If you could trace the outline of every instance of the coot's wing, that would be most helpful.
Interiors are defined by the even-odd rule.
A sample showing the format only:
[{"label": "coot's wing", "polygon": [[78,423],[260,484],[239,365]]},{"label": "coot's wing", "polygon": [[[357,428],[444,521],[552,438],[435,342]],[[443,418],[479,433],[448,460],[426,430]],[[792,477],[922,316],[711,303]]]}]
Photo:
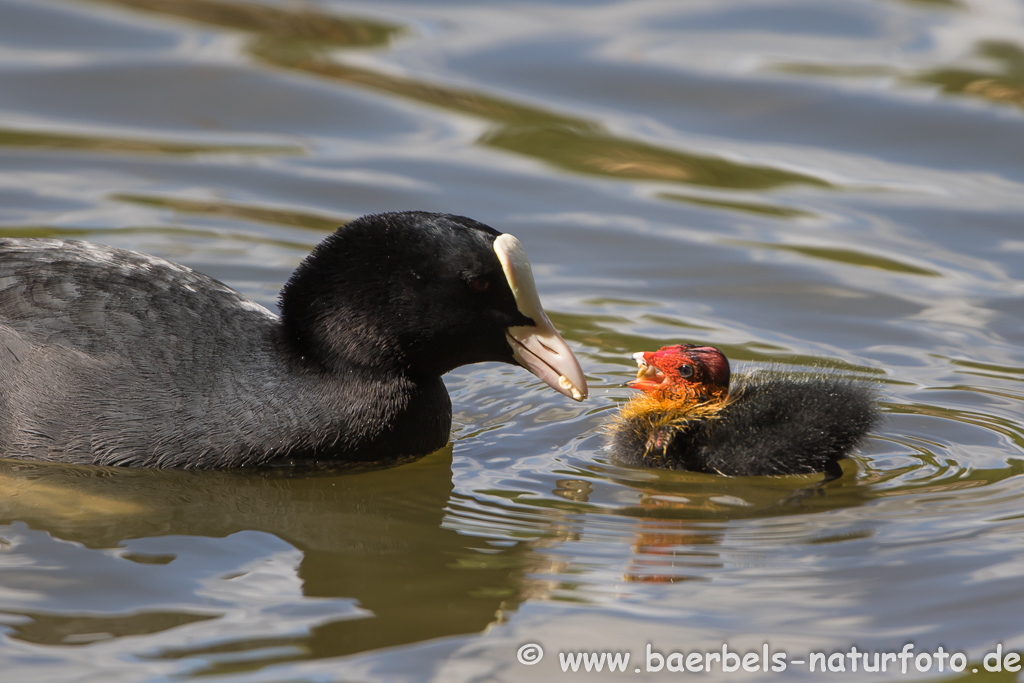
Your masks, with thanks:
[{"label": "coot's wing", "polygon": [[235,441],[241,451],[254,435],[234,433],[272,426],[254,417],[249,400],[267,394],[262,384],[275,381],[272,332],[277,317],[214,279],[164,260],[124,250],[72,241],[3,238],[0,242],[0,455],[88,463],[178,464],[201,461],[205,453],[222,453]]},{"label": "coot's wing", "polygon": [[[130,357],[170,354],[166,362],[196,361],[197,345],[212,345],[246,337],[236,333],[261,322],[276,320],[274,314],[212,278],[166,260],[134,252],[72,240],[0,239],[0,321],[36,344],[58,344],[86,352],[118,353]],[[152,344],[140,343],[140,338],[153,340]]]}]

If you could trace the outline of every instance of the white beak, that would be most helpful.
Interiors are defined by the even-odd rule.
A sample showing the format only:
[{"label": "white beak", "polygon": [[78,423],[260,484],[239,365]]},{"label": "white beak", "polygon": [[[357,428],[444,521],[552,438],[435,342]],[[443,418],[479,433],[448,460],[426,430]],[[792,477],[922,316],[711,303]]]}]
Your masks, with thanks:
[{"label": "white beak", "polygon": [[581,401],[588,396],[586,381],[582,369],[574,355],[548,318],[541,305],[529,261],[520,242],[511,234],[502,234],[494,241],[494,248],[516,301],[519,312],[535,321],[535,326],[519,326],[506,329],[506,337],[517,361],[555,390],[577,401]]}]

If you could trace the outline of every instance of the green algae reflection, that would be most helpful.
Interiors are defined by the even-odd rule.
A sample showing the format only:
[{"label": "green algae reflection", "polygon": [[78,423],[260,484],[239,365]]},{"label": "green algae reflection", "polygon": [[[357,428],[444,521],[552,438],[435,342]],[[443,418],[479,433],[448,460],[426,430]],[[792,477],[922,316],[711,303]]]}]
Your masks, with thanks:
[{"label": "green algae reflection", "polygon": [[0,129],[0,147],[29,148],[37,148],[55,150],[75,150],[116,154],[165,155],[227,154],[302,154],[305,150],[296,146],[264,145],[210,145],[111,137],[39,132],[9,129]]},{"label": "green algae reflection", "polygon": [[407,77],[377,72],[369,68],[345,64],[332,56],[339,49],[364,49],[384,46],[406,30],[402,26],[371,20],[341,17],[306,9],[289,9],[211,0],[90,0],[193,21],[208,27],[241,31],[252,35],[246,49],[256,59],[271,66],[296,71],[400,97],[462,115],[469,115],[489,121],[493,126],[478,140],[478,144],[530,157],[567,172],[594,175],[626,181],[657,181],[729,189],[769,189],[792,184],[831,187],[826,181],[813,176],[768,166],[733,162],[714,155],[691,153],[613,134],[600,124],[464,89],[425,83]]},{"label": "green algae reflection", "polygon": [[939,85],[945,93],[978,96],[992,101],[1006,103],[1020,107],[1024,106],[1024,50],[1019,46],[1012,43],[999,41],[983,41],[975,49],[975,55],[1001,67],[996,71],[988,72],[971,69],[959,69],[953,68],[939,69],[924,73],[916,80]]},{"label": "green algae reflection", "polygon": [[997,103],[1003,103],[1024,108],[1024,49],[1019,45],[1006,41],[980,41],[974,48],[972,56],[974,62],[981,60],[992,65],[992,69],[945,67],[910,73],[893,66],[873,64],[835,64],[779,63],[770,67],[772,71],[801,75],[832,78],[862,78],[889,77],[901,79],[909,83],[934,85],[939,87],[943,93],[956,96],[978,97]]},{"label": "green algae reflection", "polygon": [[207,201],[174,197],[162,197],[145,195],[117,194],[110,197],[114,200],[161,209],[166,209],[181,213],[187,213],[259,222],[268,224],[303,228],[330,233],[349,220],[306,212],[282,209],[276,209],[223,202]]}]

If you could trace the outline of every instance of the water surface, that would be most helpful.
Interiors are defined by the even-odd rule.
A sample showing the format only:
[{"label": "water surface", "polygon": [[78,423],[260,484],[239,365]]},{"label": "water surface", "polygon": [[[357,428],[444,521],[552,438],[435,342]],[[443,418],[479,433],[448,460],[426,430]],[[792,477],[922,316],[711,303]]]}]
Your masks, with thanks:
[{"label": "water surface", "polygon": [[[456,409],[452,445],[418,462],[376,472],[151,472],[5,462],[0,467],[0,671],[11,681],[395,681],[546,680],[560,677],[559,651],[630,651],[630,670],[603,679],[677,679],[688,674],[640,671],[647,644],[662,653],[712,650],[810,652],[956,651],[984,680],[983,657],[996,648],[1024,651],[1024,429],[1024,6],[1009,0],[945,0],[526,3],[164,0],[0,0],[0,235],[78,237],[163,256],[210,274],[269,307],[297,262],[336,225],[367,212],[414,209],[465,214],[520,237],[530,254],[545,306],[587,370],[592,399],[572,404],[521,369],[495,365],[462,368],[445,377]],[[633,352],[685,341],[720,345],[738,370],[826,366],[861,375],[880,386],[886,419],[821,496],[779,504],[816,477],[734,479],[617,467],[603,451],[603,426],[629,394]],[[544,661],[525,667],[515,656],[527,642],[544,646]],[[846,671],[844,681],[903,676]],[[818,679],[795,664],[784,677]],[[918,679],[956,680],[933,668]]]}]

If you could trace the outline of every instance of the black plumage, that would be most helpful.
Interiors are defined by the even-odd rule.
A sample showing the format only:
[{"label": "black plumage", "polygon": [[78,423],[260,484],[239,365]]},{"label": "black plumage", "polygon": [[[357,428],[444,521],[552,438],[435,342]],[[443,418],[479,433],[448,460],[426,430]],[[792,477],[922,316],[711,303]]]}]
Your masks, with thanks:
[{"label": "black plumage", "polygon": [[348,460],[382,460],[427,454],[448,442],[452,406],[440,375],[460,365],[484,361],[520,362],[537,374],[567,375],[578,399],[587,391],[579,366],[562,341],[563,357],[520,360],[510,339],[541,331],[560,340],[536,300],[533,306],[512,288],[508,270],[530,269],[507,254],[515,240],[471,219],[448,215],[411,212],[367,216],[342,227],[313,250],[281,291],[281,318],[212,278],[164,260],[124,250],[69,240],[0,239],[0,456],[92,464],[173,467],[226,467]]},{"label": "black plumage", "polygon": [[[724,382],[728,393],[678,392],[668,391],[668,385],[685,383],[678,376],[678,371],[653,354],[642,354],[655,363],[664,379],[653,387],[641,380],[633,384],[645,391],[626,405],[610,429],[609,450],[619,462],[636,466],[676,469],[734,476],[782,475],[824,472],[832,479],[843,474],[838,462],[864,439],[879,419],[875,386],[835,372],[785,374],[775,371],[756,371],[730,380],[727,369]],[[695,385],[708,380],[698,374]]]}]

